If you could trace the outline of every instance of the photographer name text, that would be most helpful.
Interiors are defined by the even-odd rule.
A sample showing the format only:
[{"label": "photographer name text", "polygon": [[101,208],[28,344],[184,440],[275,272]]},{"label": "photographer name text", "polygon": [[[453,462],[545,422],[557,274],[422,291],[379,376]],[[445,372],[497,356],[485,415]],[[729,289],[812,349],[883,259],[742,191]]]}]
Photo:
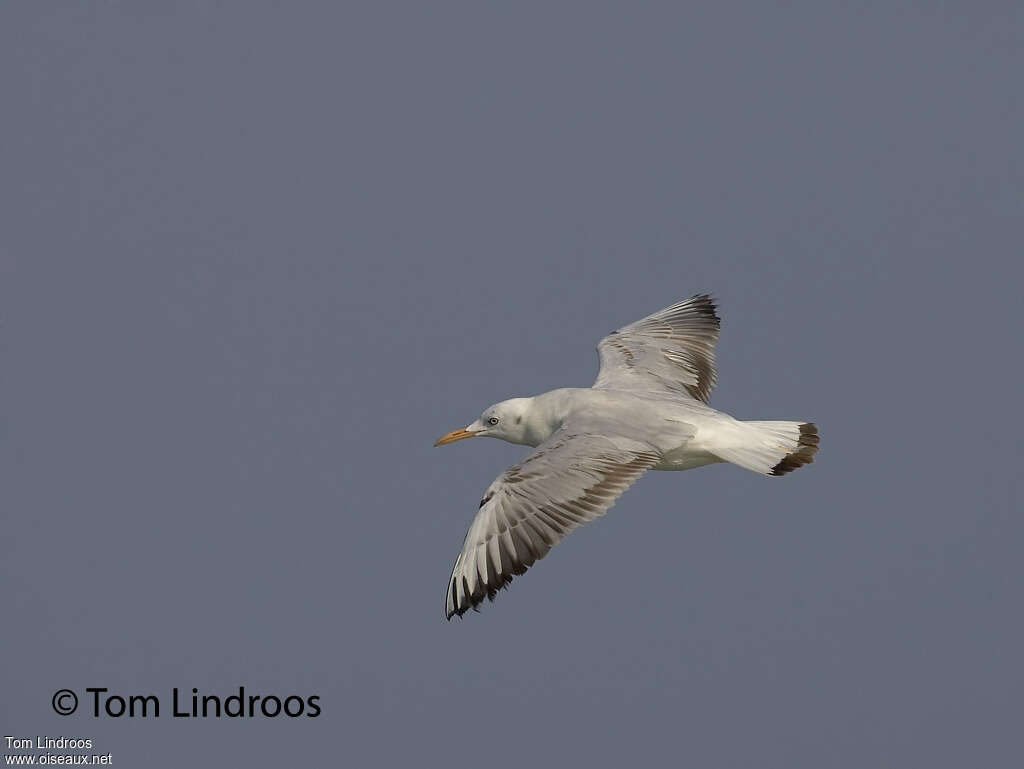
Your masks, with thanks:
[{"label": "photographer name text", "polygon": [[157,694],[122,694],[111,692],[107,687],[86,687],[81,709],[78,696],[72,690],[62,689],[53,695],[53,709],[61,715],[69,715],[75,711],[86,712],[94,718],[158,718],[165,715],[175,718],[315,718],[321,715],[320,695],[301,696],[297,695],[282,696],[248,693],[243,685],[229,694],[207,694],[194,687],[190,690],[174,687],[163,701]]}]

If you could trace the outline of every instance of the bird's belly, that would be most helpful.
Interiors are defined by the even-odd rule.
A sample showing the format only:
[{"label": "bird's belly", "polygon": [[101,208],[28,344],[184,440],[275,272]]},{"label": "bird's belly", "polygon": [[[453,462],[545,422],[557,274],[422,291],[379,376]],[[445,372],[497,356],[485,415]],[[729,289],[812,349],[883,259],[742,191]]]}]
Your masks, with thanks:
[{"label": "bird's belly", "polygon": [[685,470],[724,461],[718,457],[706,451],[696,450],[687,443],[680,447],[664,453],[662,461],[652,468],[656,470]]}]

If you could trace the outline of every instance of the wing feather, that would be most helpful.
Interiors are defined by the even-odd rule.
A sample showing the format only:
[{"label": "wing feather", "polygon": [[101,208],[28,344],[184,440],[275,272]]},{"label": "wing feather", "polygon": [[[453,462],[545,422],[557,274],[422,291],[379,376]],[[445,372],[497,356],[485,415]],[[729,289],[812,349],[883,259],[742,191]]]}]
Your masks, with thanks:
[{"label": "wing feather", "polygon": [[636,391],[664,391],[686,394],[706,404],[716,381],[714,346],[718,339],[720,324],[713,297],[701,294],[671,306],[622,328],[605,337],[598,345],[600,368],[594,387],[600,389]]},{"label": "wing feather", "polygon": [[491,599],[517,575],[522,574],[573,529],[605,513],[622,493],[646,471],[661,460],[661,454],[651,446],[628,438],[587,433],[573,434],[571,425],[565,425],[519,463],[509,468],[489,487],[469,528],[461,552],[455,562],[449,582],[446,599],[446,617],[461,615],[487,598]]}]

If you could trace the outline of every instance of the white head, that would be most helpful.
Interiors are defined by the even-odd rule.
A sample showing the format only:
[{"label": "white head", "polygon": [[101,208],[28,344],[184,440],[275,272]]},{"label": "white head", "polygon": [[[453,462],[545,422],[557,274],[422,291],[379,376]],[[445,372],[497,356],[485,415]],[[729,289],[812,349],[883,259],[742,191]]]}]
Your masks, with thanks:
[{"label": "white head", "polygon": [[529,421],[527,417],[534,398],[513,398],[495,404],[484,410],[480,417],[465,428],[452,431],[439,438],[434,446],[442,445],[466,438],[482,436],[499,438],[511,443],[531,445],[528,439]]}]

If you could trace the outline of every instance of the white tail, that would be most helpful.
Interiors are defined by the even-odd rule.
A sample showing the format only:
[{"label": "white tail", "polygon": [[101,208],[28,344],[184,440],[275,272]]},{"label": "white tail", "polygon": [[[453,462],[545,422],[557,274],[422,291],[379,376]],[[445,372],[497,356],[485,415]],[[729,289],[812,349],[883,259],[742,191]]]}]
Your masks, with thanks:
[{"label": "white tail", "polygon": [[743,428],[732,433],[731,440],[718,442],[711,451],[722,459],[758,473],[770,475],[782,475],[814,461],[814,454],[818,451],[819,437],[816,424],[790,421],[746,421],[735,423],[735,427]]}]

